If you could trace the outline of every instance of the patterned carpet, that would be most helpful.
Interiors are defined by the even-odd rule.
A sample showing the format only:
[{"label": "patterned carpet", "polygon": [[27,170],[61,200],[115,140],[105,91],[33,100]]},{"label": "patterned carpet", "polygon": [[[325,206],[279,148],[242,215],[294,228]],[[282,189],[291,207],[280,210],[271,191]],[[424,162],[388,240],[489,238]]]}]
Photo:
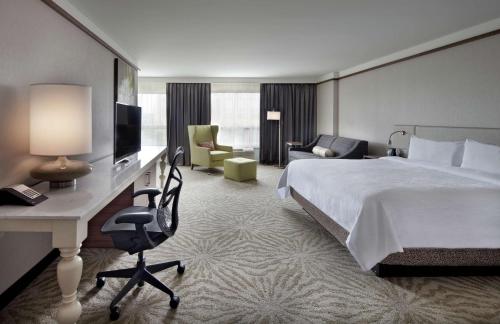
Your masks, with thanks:
[{"label": "patterned carpet", "polygon": [[[170,286],[181,299],[178,310],[169,309],[169,297],[148,285],[134,290],[121,303],[120,323],[157,323],[164,322],[187,323],[423,323],[500,323],[500,277],[422,278],[379,279],[371,273],[362,272],[347,251],[292,200],[282,202],[273,193],[281,170],[259,166],[258,181],[239,183],[224,179],[219,171],[210,175],[203,170],[193,171],[182,167],[185,183],[181,196],[180,225],[176,235],[158,248],[146,253],[147,262],[151,263],[181,258],[186,264],[186,273],[181,277],[172,269],[158,273],[157,277]],[[81,255],[84,260],[83,277],[78,291],[83,308],[81,323],[108,323],[108,305],[126,280],[109,279],[101,290],[94,289],[96,272],[104,270],[129,267],[135,265],[135,257],[112,249],[82,249]],[[55,262],[0,314],[0,323],[51,323],[60,296],[55,277]]]}]

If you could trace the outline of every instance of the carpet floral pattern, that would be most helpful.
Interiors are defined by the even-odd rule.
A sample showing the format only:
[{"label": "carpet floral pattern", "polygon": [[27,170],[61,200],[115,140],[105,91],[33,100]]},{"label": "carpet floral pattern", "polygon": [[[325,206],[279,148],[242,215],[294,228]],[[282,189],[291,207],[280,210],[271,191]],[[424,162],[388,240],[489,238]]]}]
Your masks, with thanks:
[{"label": "carpet floral pattern", "polygon": [[[186,272],[180,277],[173,268],[154,275],[171,287],[182,300],[176,310],[170,310],[168,296],[147,285],[135,289],[120,303],[121,309],[120,323],[373,323],[500,323],[500,277],[410,278],[381,279],[360,270],[348,251],[302,210],[293,200],[281,201],[275,196],[275,189],[281,170],[259,165],[258,180],[244,183],[225,180],[220,172],[209,173],[202,169],[193,171],[183,167],[182,171],[185,179],[180,205],[180,224],[176,235],[157,248],[145,253],[147,263],[179,259],[186,263]],[[109,318],[108,305],[126,281],[119,279],[109,279],[101,290],[95,288],[95,275],[98,271],[130,267],[135,264],[135,257],[113,249],[82,249],[81,254],[84,261],[83,277],[78,291],[83,310],[80,323],[107,323]],[[0,313],[0,323],[51,323],[60,297],[55,275],[55,262]]]}]

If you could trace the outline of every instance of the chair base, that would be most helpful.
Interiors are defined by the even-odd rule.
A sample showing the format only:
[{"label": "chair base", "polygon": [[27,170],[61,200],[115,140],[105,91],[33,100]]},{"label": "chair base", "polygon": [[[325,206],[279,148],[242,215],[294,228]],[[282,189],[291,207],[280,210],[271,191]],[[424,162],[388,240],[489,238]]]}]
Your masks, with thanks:
[{"label": "chair base", "polygon": [[179,260],[166,262],[147,266],[142,251],[138,255],[137,267],[133,268],[124,269],[99,272],[96,276],[97,281],[96,286],[101,289],[105,283],[105,278],[131,278],[127,283],[113,300],[109,307],[111,312],[110,317],[111,320],[117,320],[119,317],[119,308],[116,306],[127,293],[136,285],[142,287],[146,282],[170,296],[170,307],[176,309],[180,301],[179,297],[175,296],[171,289],[169,288],[152,275],[155,273],[177,265],[177,272],[182,275],[185,271],[185,267]]}]

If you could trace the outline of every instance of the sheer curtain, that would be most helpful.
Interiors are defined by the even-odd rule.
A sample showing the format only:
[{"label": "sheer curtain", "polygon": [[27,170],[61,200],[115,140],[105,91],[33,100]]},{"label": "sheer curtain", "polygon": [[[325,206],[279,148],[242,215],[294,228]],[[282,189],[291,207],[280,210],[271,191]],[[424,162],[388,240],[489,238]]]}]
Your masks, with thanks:
[{"label": "sheer curtain", "polygon": [[138,93],[138,103],[142,110],[142,136],[141,140],[143,145],[159,145],[164,146],[167,144],[166,131],[166,94],[144,93]]},{"label": "sheer curtain", "polygon": [[260,101],[259,84],[213,84],[211,98],[211,125],[219,125],[218,142],[225,145],[229,145],[236,149],[252,150],[259,147],[260,132],[259,131]]}]

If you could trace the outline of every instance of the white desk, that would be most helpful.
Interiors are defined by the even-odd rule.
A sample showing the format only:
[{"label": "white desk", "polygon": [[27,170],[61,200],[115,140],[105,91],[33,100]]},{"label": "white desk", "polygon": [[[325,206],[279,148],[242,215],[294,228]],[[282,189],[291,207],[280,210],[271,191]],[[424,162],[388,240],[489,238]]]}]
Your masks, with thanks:
[{"label": "white desk", "polygon": [[158,160],[166,151],[165,147],[150,146],[143,147],[137,159],[121,170],[117,170],[113,165],[112,157],[108,157],[93,163],[94,167],[92,173],[77,180],[76,188],[69,188],[50,190],[47,183],[41,183],[33,188],[46,195],[48,199],[36,206],[31,207],[19,206],[0,206],[0,231],[25,232],[52,232],[52,246],[59,249],[61,258],[57,266],[57,280],[62,293],[62,302],[57,311],[57,322],[62,323],[74,323],[79,319],[81,312],[81,305],[77,298],[77,289],[81,278],[83,262],[78,255],[82,241],[87,237],[87,224],[90,219],[145,172],[155,166]]}]

